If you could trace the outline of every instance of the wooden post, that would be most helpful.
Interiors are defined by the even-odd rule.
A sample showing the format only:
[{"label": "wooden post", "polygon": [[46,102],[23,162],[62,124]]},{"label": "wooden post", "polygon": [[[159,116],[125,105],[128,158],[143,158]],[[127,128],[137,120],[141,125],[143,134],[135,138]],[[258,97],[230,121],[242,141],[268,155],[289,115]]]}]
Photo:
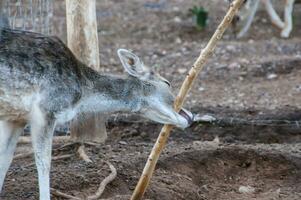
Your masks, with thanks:
[{"label": "wooden post", "polygon": [[[98,71],[99,69],[99,57],[98,36],[97,31],[96,8],[96,4],[95,0],[66,0],[66,8],[67,30],[67,38],[68,46],[78,59],[92,68]],[[105,124],[105,117],[98,114],[81,114],[77,119],[72,122],[71,127],[71,138],[77,141],[84,142],[82,141],[104,142],[107,137],[106,129]]]},{"label": "wooden post", "polygon": [[[236,0],[232,2],[228,11],[224,18],[209,41],[206,47],[202,51],[187,75],[184,81],[176,98],[174,105],[175,110],[179,111],[182,106],[187,95],[192,86],[194,81],[199,73],[203,68],[205,64],[214,51],[218,41],[222,38],[223,34],[228,27],[231,23],[233,17],[241,6],[243,0]],[[173,126],[169,125],[164,125],[151,152],[149,156],[138,183],[131,197],[131,200],[141,200],[149,184],[151,178],[153,174],[156,164],[169,136]]]}]

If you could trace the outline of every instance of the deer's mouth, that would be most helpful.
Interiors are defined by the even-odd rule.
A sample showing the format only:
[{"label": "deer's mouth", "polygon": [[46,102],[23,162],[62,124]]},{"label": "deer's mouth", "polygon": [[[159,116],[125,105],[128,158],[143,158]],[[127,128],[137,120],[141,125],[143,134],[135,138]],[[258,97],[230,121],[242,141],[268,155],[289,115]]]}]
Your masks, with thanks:
[{"label": "deer's mouth", "polygon": [[187,120],[189,126],[193,123],[194,119],[194,117],[192,113],[187,110],[183,108],[179,111],[179,114]]}]

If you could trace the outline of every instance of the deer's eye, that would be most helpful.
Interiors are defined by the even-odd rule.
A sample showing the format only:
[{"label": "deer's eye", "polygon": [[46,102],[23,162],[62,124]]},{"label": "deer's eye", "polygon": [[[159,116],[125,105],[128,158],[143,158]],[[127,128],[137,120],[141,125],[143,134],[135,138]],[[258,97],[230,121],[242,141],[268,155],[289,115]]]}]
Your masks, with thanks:
[{"label": "deer's eye", "polygon": [[171,86],[170,82],[169,82],[166,80],[162,81],[165,83],[170,87]]}]

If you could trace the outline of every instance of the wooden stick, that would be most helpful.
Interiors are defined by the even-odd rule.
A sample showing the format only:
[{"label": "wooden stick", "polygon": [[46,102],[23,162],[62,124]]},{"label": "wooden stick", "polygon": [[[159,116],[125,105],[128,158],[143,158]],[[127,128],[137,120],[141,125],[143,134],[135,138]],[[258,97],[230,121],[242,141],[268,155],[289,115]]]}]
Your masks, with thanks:
[{"label": "wooden stick", "polygon": [[[217,43],[222,37],[223,34],[228,27],[230,25],[234,15],[235,15],[242,4],[243,0],[236,0],[230,4],[230,8],[207,45],[203,50],[186,77],[176,98],[174,105],[175,110],[179,111],[183,104],[187,94],[191,88],[198,74],[202,69],[209,57],[212,55]],[[141,200],[145,192],[151,178],[157,162],[160,155],[164,147],[169,136],[173,126],[169,125],[164,125],[161,131],[149,157],[143,171],[139,181],[132,195],[131,200]]]}]

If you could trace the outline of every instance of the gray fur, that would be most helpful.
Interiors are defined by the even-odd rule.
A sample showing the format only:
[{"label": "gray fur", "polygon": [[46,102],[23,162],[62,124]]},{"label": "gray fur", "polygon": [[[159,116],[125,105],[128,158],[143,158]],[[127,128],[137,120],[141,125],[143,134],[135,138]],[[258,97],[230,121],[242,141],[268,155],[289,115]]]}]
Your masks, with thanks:
[{"label": "gray fur", "polygon": [[[1,28],[0,42],[0,131],[0,166],[6,162],[5,168],[0,168],[0,192],[12,154],[17,137],[12,137],[10,132],[20,129],[20,125],[31,124],[31,132],[39,178],[40,199],[50,200],[49,187],[49,175],[51,155],[51,143],[54,126],[58,123],[63,123],[70,120],[77,114],[81,112],[98,112],[102,113],[123,112],[136,112],[152,120],[162,123],[171,124],[184,128],[188,126],[191,121],[192,115],[187,111],[181,112],[186,114],[181,115],[173,110],[173,103],[174,99],[167,81],[144,65],[136,55],[124,49],[119,50],[118,54],[125,69],[129,74],[123,77],[101,74],[88,67],[76,59],[69,49],[57,37],[48,37],[35,33]],[[4,138],[15,138],[13,143]]]}]

